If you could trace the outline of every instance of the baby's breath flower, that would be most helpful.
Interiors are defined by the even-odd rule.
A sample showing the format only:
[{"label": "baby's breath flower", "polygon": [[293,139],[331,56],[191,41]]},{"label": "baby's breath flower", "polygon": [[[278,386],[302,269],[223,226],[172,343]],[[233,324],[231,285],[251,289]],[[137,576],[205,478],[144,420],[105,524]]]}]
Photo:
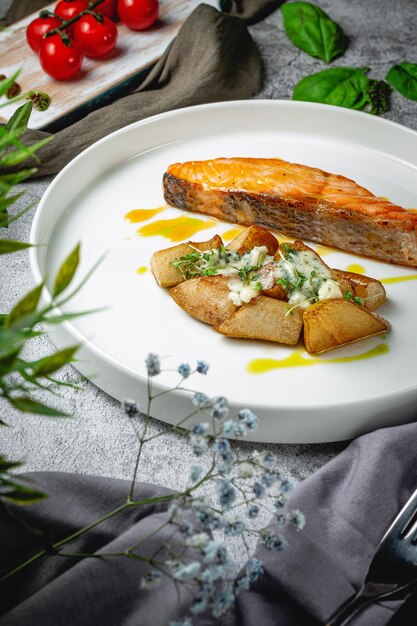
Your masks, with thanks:
[{"label": "baby's breath flower", "polygon": [[254,470],[253,466],[249,463],[245,462],[246,463],[241,463],[238,468],[238,473],[239,477],[244,479],[251,478],[254,474]]},{"label": "baby's breath flower", "polygon": [[225,575],[227,568],[225,564],[217,564],[207,568],[201,573],[200,577],[203,582],[208,583],[212,583]]},{"label": "baby's breath flower", "polygon": [[250,580],[249,576],[245,575],[242,575],[234,581],[234,591],[236,596],[243,590],[249,590],[250,586]]},{"label": "baby's breath flower", "polygon": [[158,375],[161,371],[160,362],[160,356],[154,353],[149,353],[145,361],[146,366],[148,375],[151,377]]},{"label": "baby's breath flower", "polygon": [[203,561],[206,563],[210,563],[214,561],[218,553],[219,547],[217,543],[213,540],[210,540],[204,547],[202,551],[203,555]]},{"label": "baby's breath flower", "polygon": [[235,425],[234,432],[234,436],[237,437],[245,437],[247,433],[244,424],[240,423],[236,423]]},{"label": "baby's breath flower", "polygon": [[286,479],[281,482],[280,489],[281,492],[285,493],[289,492],[293,490],[293,486],[292,482]]},{"label": "baby's breath flower", "polygon": [[224,531],[226,536],[237,536],[242,535],[246,528],[245,522],[236,516],[236,517],[226,520],[226,525]]},{"label": "baby's breath flower", "polygon": [[217,530],[221,528],[224,524],[221,516],[213,511],[200,509],[197,513],[202,527],[206,528],[210,530]]},{"label": "baby's breath flower", "polygon": [[265,494],[265,488],[263,484],[261,482],[257,481],[253,484],[253,485],[252,489],[256,498],[262,498]]},{"label": "baby's breath flower", "polygon": [[275,498],[274,503],[275,508],[279,509],[284,507],[286,503],[286,498],[281,494],[280,494]]},{"label": "baby's breath flower", "polygon": [[251,505],[250,505],[248,509],[247,514],[250,519],[254,519],[255,518],[259,515],[260,509],[257,505],[253,504]]},{"label": "baby's breath flower", "polygon": [[305,517],[303,513],[298,510],[292,510],[289,515],[289,521],[293,523],[296,526],[297,530],[301,530],[305,525]]},{"label": "baby's breath flower", "polygon": [[264,474],[263,474],[261,478],[262,483],[268,488],[272,486],[277,480],[277,476],[273,473],[272,472],[268,472]]},{"label": "baby's breath flower", "polygon": [[201,568],[201,564],[196,561],[184,565],[181,567],[174,569],[173,574],[176,579],[182,581],[187,581],[192,579],[196,577],[199,573]]},{"label": "baby's breath flower", "polygon": [[184,520],[179,527],[179,530],[181,534],[185,537],[191,537],[194,531],[194,527],[192,523],[187,520]]},{"label": "baby's breath flower", "polygon": [[213,617],[219,617],[225,613],[232,605],[234,601],[234,596],[231,592],[225,591],[221,591],[213,600],[213,606],[212,613]]},{"label": "baby's breath flower", "polygon": [[256,430],[256,429],[258,425],[258,417],[249,409],[241,409],[243,410],[239,411],[238,418],[241,421],[246,425],[248,429],[252,431]]},{"label": "baby's breath flower", "polygon": [[198,481],[203,472],[203,468],[201,466],[197,465],[193,465],[191,468],[190,474],[191,482],[194,483]]},{"label": "baby's breath flower", "polygon": [[188,378],[191,372],[191,368],[189,364],[183,363],[181,364],[180,364],[178,368],[178,372],[182,378]]},{"label": "baby's breath flower", "polygon": [[223,456],[229,454],[230,450],[230,444],[228,440],[224,438],[217,438],[214,443],[213,445],[213,449],[216,453],[217,452]]},{"label": "baby's breath flower", "polygon": [[192,433],[195,435],[204,435],[208,432],[209,428],[209,424],[206,422],[202,422],[195,424],[192,429]]},{"label": "baby's breath flower", "polygon": [[288,519],[287,515],[281,513],[277,513],[276,516],[276,522],[278,526],[284,526],[288,523]]},{"label": "baby's breath flower", "polygon": [[207,598],[206,598],[202,596],[196,599],[190,608],[191,612],[197,614],[202,613],[207,607]]},{"label": "baby's breath flower", "polygon": [[282,551],[287,547],[287,543],[284,537],[273,532],[267,529],[263,529],[260,533],[260,537],[262,542],[267,549],[274,551]]},{"label": "baby's breath flower", "polygon": [[264,451],[260,452],[260,453],[256,451],[253,455],[254,460],[260,465],[264,467],[269,467],[273,465],[274,461],[274,457],[272,453],[268,451]]},{"label": "baby's breath flower", "polygon": [[201,456],[207,449],[208,445],[206,437],[205,437],[201,435],[196,435],[192,434],[190,438],[194,454],[197,456]]},{"label": "baby's breath flower", "polygon": [[232,484],[230,480],[223,478],[217,482],[217,490],[219,494],[219,502],[221,507],[225,510],[229,509],[235,500],[236,498],[236,491]]},{"label": "baby's breath flower", "polygon": [[260,578],[261,578],[264,572],[262,562],[258,559],[252,558],[248,560],[245,566],[245,572],[249,577],[251,582],[256,582]]},{"label": "baby's breath flower", "polygon": [[204,408],[202,407],[206,406],[209,401],[209,399],[205,394],[200,392],[196,392],[193,397],[192,402],[193,404],[199,408]]},{"label": "baby's breath flower", "polygon": [[235,430],[235,423],[233,419],[227,419],[222,425],[222,434],[226,437],[233,437]]},{"label": "baby's breath flower", "polygon": [[202,360],[198,361],[197,360],[197,364],[196,371],[201,374],[206,375],[208,371],[209,367],[209,365],[206,361]]},{"label": "baby's breath flower", "polygon": [[203,532],[202,533],[198,533],[191,536],[191,537],[187,538],[186,543],[189,547],[200,549],[204,548],[210,540],[210,539],[207,533]]},{"label": "baby's breath flower", "polygon": [[219,420],[225,419],[229,415],[228,403],[227,399],[223,396],[215,397],[214,400],[211,412],[211,416]]},{"label": "baby's breath flower", "polygon": [[140,589],[149,590],[155,588],[160,584],[162,576],[160,572],[156,571],[151,571],[144,576],[140,581]]},{"label": "baby's breath flower", "polygon": [[131,418],[136,417],[138,416],[140,411],[138,403],[134,400],[128,399],[124,399],[122,402],[122,408],[124,412],[127,416]]}]

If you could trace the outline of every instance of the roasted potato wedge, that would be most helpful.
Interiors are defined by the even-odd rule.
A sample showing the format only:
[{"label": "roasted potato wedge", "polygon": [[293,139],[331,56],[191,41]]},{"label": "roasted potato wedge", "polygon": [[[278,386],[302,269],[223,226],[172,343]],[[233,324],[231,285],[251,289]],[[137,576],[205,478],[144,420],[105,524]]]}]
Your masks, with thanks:
[{"label": "roasted potato wedge", "polygon": [[261,295],[239,309],[221,324],[216,326],[215,330],[225,335],[233,337],[265,340],[294,346],[298,341],[302,328],[303,323],[302,312],[298,309],[294,309],[288,314],[290,307],[286,302],[267,297]]},{"label": "roasted potato wedge", "polygon": [[243,254],[251,250],[255,247],[259,247],[263,246],[267,247],[269,255],[273,256],[277,250],[279,243],[275,236],[262,226],[253,225],[247,228],[228,244],[227,248],[242,255]]},{"label": "roasted potato wedge", "polygon": [[386,292],[382,284],[378,280],[359,274],[342,270],[332,269],[333,273],[340,284],[343,282],[347,282],[351,289],[341,290],[345,293],[350,290],[354,295],[363,299],[363,306],[371,311],[376,309],[386,298]]},{"label": "roasted potato wedge", "polygon": [[179,306],[193,317],[201,321],[210,325],[217,326],[221,324],[235,312],[237,308],[229,297],[230,291],[228,285],[229,277],[220,275],[194,278],[185,281],[170,289],[169,294]]},{"label": "roasted potato wedge", "polygon": [[172,287],[183,282],[184,278],[178,268],[174,267],[171,263],[192,252],[196,249],[200,251],[205,251],[220,247],[224,244],[219,236],[215,235],[212,239],[202,242],[188,242],[155,252],[151,258],[150,265],[155,278],[160,287]]},{"label": "roasted potato wedge", "polygon": [[320,301],[311,305],[303,313],[304,325],[304,343],[307,351],[311,354],[318,354],[334,348],[388,331],[390,327],[388,322],[376,314],[369,311],[362,306],[341,298]]}]

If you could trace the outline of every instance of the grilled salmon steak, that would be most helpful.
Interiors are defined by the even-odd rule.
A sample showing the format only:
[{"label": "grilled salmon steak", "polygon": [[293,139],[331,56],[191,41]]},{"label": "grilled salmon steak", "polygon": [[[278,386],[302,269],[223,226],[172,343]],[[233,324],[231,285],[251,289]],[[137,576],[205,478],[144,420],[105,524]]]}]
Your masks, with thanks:
[{"label": "grilled salmon steak", "polygon": [[213,160],[176,163],[169,166],[163,177],[164,196],[166,201],[174,207],[208,214],[217,218],[247,226],[256,223],[282,232],[297,238],[306,239],[359,254],[394,263],[417,267],[417,213],[405,210],[383,198],[376,196],[350,179],[314,168],[277,159],[239,158],[219,158]]}]

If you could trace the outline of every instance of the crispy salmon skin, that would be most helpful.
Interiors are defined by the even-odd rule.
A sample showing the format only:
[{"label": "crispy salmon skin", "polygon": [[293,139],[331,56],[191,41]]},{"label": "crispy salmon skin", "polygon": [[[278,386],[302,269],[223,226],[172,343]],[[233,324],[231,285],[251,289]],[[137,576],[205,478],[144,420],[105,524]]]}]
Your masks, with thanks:
[{"label": "crispy salmon skin", "polygon": [[219,219],[247,226],[256,223],[282,232],[294,237],[313,241],[388,262],[417,267],[417,213],[405,210],[383,198],[376,196],[350,179],[315,168],[278,159],[246,158],[218,158],[213,160],[176,163],[169,166],[163,177],[164,198],[168,204],[181,209],[209,214]]}]

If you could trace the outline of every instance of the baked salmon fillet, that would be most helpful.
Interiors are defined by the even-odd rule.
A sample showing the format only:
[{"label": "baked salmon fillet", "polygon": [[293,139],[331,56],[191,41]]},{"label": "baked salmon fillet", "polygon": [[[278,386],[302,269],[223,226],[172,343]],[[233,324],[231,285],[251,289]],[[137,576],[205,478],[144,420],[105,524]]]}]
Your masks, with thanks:
[{"label": "baked salmon fillet", "polygon": [[176,163],[169,166],[163,177],[164,196],[167,203],[178,208],[207,214],[223,220],[248,226],[255,223],[280,231],[296,238],[306,239],[388,262],[417,267],[417,213],[403,209],[384,198],[374,196],[371,192],[345,177],[323,171],[319,169],[278,159],[244,158],[218,158],[213,160]]}]

